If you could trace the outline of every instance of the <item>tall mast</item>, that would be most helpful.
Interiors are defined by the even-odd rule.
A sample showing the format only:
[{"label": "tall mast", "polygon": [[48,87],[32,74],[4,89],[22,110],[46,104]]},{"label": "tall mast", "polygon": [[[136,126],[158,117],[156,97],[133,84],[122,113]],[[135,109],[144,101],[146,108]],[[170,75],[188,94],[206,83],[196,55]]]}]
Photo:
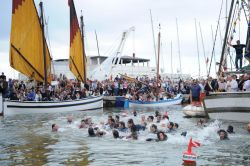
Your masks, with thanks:
[{"label": "tall mast", "polygon": [[[215,68],[216,69],[215,52],[215,47],[217,36],[219,25],[220,20],[222,11],[223,4],[223,0],[221,3],[221,5],[219,15],[217,23],[217,27],[215,32],[215,36],[214,39],[212,35],[213,42],[213,46],[212,53],[210,60],[210,62],[208,72],[208,76],[210,75],[211,67],[213,59],[214,57]],[[213,29],[211,25],[212,33],[213,36]],[[216,73],[216,71],[215,69],[215,73]]]},{"label": "tall mast", "polygon": [[45,85],[44,83],[45,89],[46,95],[47,93],[47,86],[48,88],[47,79],[47,69],[46,54],[45,40],[44,29],[44,25],[43,10],[43,2],[41,2],[39,3],[41,15],[41,22],[40,20],[41,24],[42,31],[43,49],[43,53],[44,69],[44,79]]},{"label": "tall mast", "polygon": [[200,78],[200,63],[199,50],[198,38],[197,29],[196,18],[195,20],[195,24],[196,38],[197,49],[198,63],[198,74]]},{"label": "tall mast", "polygon": [[86,59],[85,52],[84,37],[84,24],[82,12],[81,10],[80,22],[81,20],[81,36],[82,40],[83,54],[83,58],[84,72],[84,83],[86,83]]},{"label": "tall mast", "polygon": [[231,16],[232,16],[232,12],[234,4],[234,0],[232,0],[231,3],[229,14],[229,16],[227,20],[227,24],[224,38],[223,46],[221,55],[219,67],[218,71],[218,75],[222,74],[221,73],[221,70],[224,57],[226,46],[228,33],[230,24]]},{"label": "tall mast", "polygon": [[171,75],[173,75],[173,64],[172,51],[172,40],[171,42]]},{"label": "tall mast", "polygon": [[96,31],[95,29],[96,42],[98,51],[98,56],[100,56],[99,45]]},{"label": "tall mast", "polygon": [[155,56],[156,62],[156,67],[158,65],[157,62],[157,57],[156,46],[155,42],[154,29],[152,15],[151,10],[150,10],[151,24],[152,33],[153,37],[153,43]]},{"label": "tall mast", "polygon": [[208,66],[205,50],[204,43],[202,31],[201,26],[199,21],[199,26],[201,38],[203,51],[204,59],[206,66],[206,73],[208,76],[208,68],[207,70]]},{"label": "tall mast", "polygon": [[178,22],[176,17],[176,25],[177,29],[176,27],[177,32],[177,36],[178,50],[179,59],[180,67],[180,72],[182,75],[182,67],[181,60],[180,47],[179,35],[178,26]]},{"label": "tall mast", "polygon": [[[216,60],[215,53],[215,49],[213,49],[212,54],[211,61],[212,64],[212,60],[214,60],[215,73],[217,71],[216,66]],[[212,41],[213,43],[215,39],[214,38],[213,28],[211,24],[211,31],[212,37]],[[210,73],[210,68],[209,66],[208,77]],[[213,56],[215,58],[213,59],[212,58]]]},{"label": "tall mast", "polygon": [[159,71],[160,57],[160,41],[161,43],[160,38],[161,36],[160,33],[161,28],[159,23],[159,27],[158,40],[158,52],[157,65],[157,85],[158,87],[159,79]]}]

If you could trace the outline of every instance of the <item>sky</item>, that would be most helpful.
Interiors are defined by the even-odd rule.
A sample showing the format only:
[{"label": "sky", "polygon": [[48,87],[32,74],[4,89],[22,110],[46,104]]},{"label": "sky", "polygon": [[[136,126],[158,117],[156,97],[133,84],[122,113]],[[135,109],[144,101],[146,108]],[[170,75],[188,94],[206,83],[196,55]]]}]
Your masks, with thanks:
[{"label": "sky", "polygon": [[[180,69],[177,39],[176,18],[178,21],[178,25],[180,44],[180,51],[182,67],[182,73],[198,76],[198,56],[195,26],[195,18],[197,22],[199,53],[200,57],[201,75],[206,75],[205,57],[211,57],[213,44],[211,26],[212,26],[214,35],[217,23],[222,0],[74,0],[76,11],[79,18],[82,11],[84,17],[86,54],[91,56],[98,55],[96,43],[95,30],[97,33],[101,56],[109,56],[115,52],[114,48],[118,47],[123,32],[134,26],[136,31],[130,33],[125,44],[122,54],[131,56],[134,51],[137,57],[146,58],[151,60],[150,66],[155,66],[155,58],[152,33],[150,15],[150,10],[152,11],[153,23],[155,37],[157,37],[158,29],[158,24],[161,24],[161,53],[160,64],[166,73],[171,73],[171,49],[170,44],[172,40],[173,70],[175,74]],[[68,0],[43,0],[47,25],[46,32],[46,36],[49,40],[49,46],[53,59],[69,58],[69,13]],[[9,44],[11,21],[11,16],[12,0],[0,0],[0,55],[1,59],[0,72],[4,72],[9,77],[16,77],[17,75],[9,65]],[[220,21],[221,36],[224,36],[225,26],[225,18],[226,4],[224,0],[222,15]],[[221,50],[221,39],[219,35],[215,49],[216,61],[219,61]],[[241,30],[237,38],[246,38],[245,30]],[[204,43],[204,50],[203,50],[199,23],[200,25]],[[246,23],[242,20],[239,26],[243,27]],[[213,75],[216,72],[213,65],[211,71]],[[40,0],[34,0],[37,8]]]}]

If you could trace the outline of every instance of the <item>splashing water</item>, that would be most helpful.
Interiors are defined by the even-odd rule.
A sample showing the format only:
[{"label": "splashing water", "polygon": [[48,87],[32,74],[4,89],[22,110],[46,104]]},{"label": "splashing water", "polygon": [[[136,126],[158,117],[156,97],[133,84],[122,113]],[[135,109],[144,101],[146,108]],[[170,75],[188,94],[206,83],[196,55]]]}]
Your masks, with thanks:
[{"label": "splashing water", "polygon": [[[80,121],[85,117],[91,117],[94,123],[107,122],[108,114],[121,115],[120,109],[116,109],[90,112],[75,112],[71,114],[73,121],[71,124],[67,123],[67,114],[52,114],[18,116],[10,118],[4,118],[0,119],[0,127],[1,131],[0,144],[0,165],[32,165],[35,161],[37,165],[118,165],[181,165],[182,161],[182,153],[187,149],[187,145],[190,137],[200,142],[202,146],[193,150],[199,155],[198,161],[198,165],[250,165],[250,134],[246,133],[244,123],[216,120],[205,123],[206,127],[197,126],[198,119],[184,119],[181,110],[182,106],[172,106],[160,111],[168,111],[171,122],[175,122],[179,124],[179,128],[174,133],[167,133],[168,140],[161,142],[147,142],[145,141],[149,134],[147,129],[139,133],[139,140],[113,139],[112,131],[106,131],[107,133],[103,138],[96,138],[88,137],[87,129],[79,129]],[[141,115],[154,115],[155,110],[138,110],[136,118],[132,114],[130,109],[127,117],[120,116],[120,120],[126,123],[131,117],[137,125],[140,121]],[[226,129],[228,125],[233,125],[236,133],[229,135],[230,140],[226,141],[220,141],[217,132],[221,128]],[[58,133],[51,132],[51,126],[54,122],[60,126]],[[186,137],[181,136],[182,131],[187,131]]]}]

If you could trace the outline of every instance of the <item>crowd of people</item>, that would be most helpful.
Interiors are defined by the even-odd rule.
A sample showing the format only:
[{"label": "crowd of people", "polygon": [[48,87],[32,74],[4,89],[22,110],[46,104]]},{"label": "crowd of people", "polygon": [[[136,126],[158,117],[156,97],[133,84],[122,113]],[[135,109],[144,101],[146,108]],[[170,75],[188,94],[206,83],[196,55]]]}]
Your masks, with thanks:
[{"label": "crowd of people", "polygon": [[[95,123],[93,122],[91,117],[87,117],[81,120],[80,124],[78,125],[79,129],[86,129],[89,137],[102,137],[106,135],[111,135],[115,139],[133,140],[137,140],[141,137],[146,141],[165,141],[168,139],[168,135],[174,135],[179,134],[185,138],[188,132],[186,131],[179,132],[179,124],[171,121],[167,111],[162,112],[156,111],[154,115],[150,115],[146,117],[144,114],[141,114],[139,118],[136,111],[123,111],[119,114],[113,115],[109,115],[106,122],[103,121]],[[235,134],[234,129],[232,125],[229,125],[227,129],[228,130],[220,129],[217,132],[220,140],[229,140],[229,134]],[[197,126],[203,128],[207,127],[207,125],[203,119],[197,120]],[[56,124],[52,124],[52,132],[58,132],[60,127]],[[72,124],[73,120],[73,116],[67,116],[67,123]],[[250,134],[250,123],[247,126],[247,130]]]},{"label": "crowd of people", "polygon": [[242,75],[238,78],[237,79],[237,75],[230,75],[226,77],[220,77],[218,80],[211,77],[210,77],[206,80],[201,79],[201,80],[194,79],[192,82],[190,94],[191,94],[191,100],[194,101],[199,101],[202,93],[205,95],[209,95],[209,93],[214,92],[242,92],[247,91],[245,92],[250,92],[250,74],[244,74],[246,75]]},{"label": "crowd of people", "polygon": [[184,80],[180,79],[177,81],[171,80],[169,77],[156,79],[157,78],[150,78],[146,76],[137,78],[133,80],[128,79],[122,76],[117,76],[113,79],[108,79],[103,81],[89,80],[84,84],[77,81],[68,79],[62,74],[50,85],[45,89],[42,83],[39,83],[31,79],[27,81],[22,81],[9,78],[7,82],[6,77],[3,72],[0,78],[0,92],[2,92],[4,98],[9,98],[10,100],[29,101],[59,101],[81,99],[92,95],[95,96],[101,95],[108,96],[125,96],[131,100],[148,101],[156,101],[171,98],[179,93],[186,94],[192,94],[192,100],[196,101],[200,99],[200,93],[204,93],[208,96],[210,92],[227,92],[246,91],[250,91],[250,74],[242,75],[239,78],[235,75],[225,77],[221,77],[218,79],[213,79],[211,76],[206,79],[192,79],[192,78]]}]

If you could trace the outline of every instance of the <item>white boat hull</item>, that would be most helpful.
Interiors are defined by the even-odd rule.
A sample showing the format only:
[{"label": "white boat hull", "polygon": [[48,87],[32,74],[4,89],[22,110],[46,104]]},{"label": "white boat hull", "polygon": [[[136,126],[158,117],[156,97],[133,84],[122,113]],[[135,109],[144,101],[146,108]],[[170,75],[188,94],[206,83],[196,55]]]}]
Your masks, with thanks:
[{"label": "white boat hull", "polygon": [[183,112],[186,116],[193,117],[205,117],[206,115],[206,114],[203,107],[201,106],[196,106],[189,104],[191,105],[188,105],[183,108]]},{"label": "white boat hull", "polygon": [[250,92],[220,92],[216,93],[212,93],[204,99],[204,107],[210,118],[221,119],[229,120],[242,121],[250,121]]},{"label": "white boat hull", "polygon": [[103,108],[103,96],[99,96],[97,97],[92,97],[79,100],[66,101],[50,102],[51,101],[45,102],[30,102],[8,101],[8,100],[3,102],[3,110],[4,116],[9,116],[19,114],[24,114],[45,113],[56,113],[61,112],[59,113],[78,111],[82,111],[98,109]]},{"label": "white boat hull", "polygon": [[172,105],[182,104],[181,103],[183,99],[181,95],[179,95],[179,96],[173,99],[162,100],[158,101],[149,102],[133,101],[129,100],[129,108],[151,108],[164,107]]},{"label": "white boat hull", "polygon": [[2,93],[0,93],[0,116],[3,115],[3,107],[4,109],[3,100]]}]

